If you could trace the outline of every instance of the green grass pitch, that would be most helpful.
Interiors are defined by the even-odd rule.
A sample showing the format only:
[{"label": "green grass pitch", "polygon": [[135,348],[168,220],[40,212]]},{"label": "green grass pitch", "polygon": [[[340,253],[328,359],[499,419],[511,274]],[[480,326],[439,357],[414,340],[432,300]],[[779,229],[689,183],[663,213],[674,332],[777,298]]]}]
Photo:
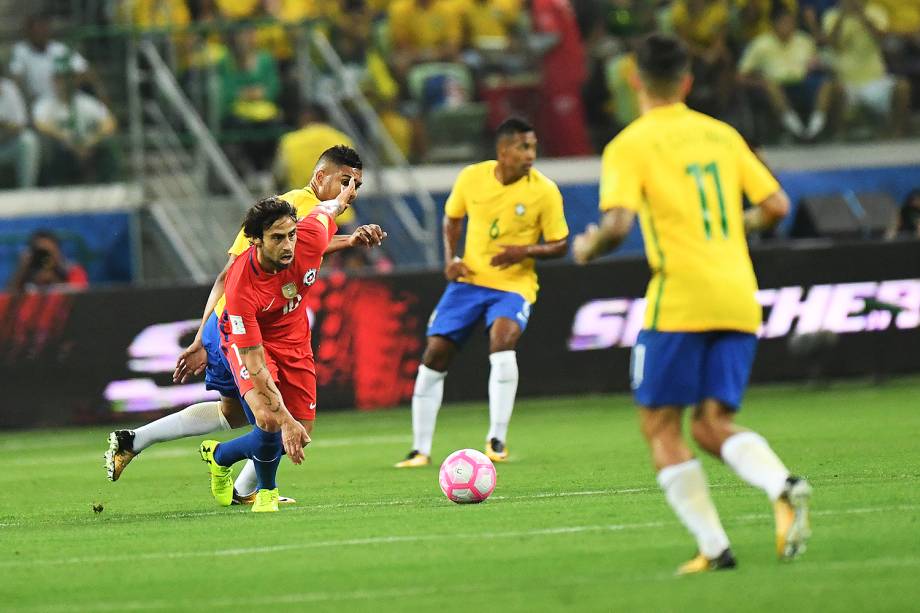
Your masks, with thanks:
[{"label": "green grass pitch", "polygon": [[[516,409],[508,442],[513,461],[498,466],[498,486],[485,504],[461,506],[446,501],[437,486],[437,467],[401,471],[390,467],[411,447],[409,411],[321,414],[307,462],[299,468],[284,460],[279,477],[282,492],[300,501],[273,515],[254,515],[245,508],[216,508],[208,491],[206,469],[197,456],[197,438],[152,447],[134,461],[117,484],[105,482],[101,459],[107,428],[0,433],[0,611],[121,611],[236,610],[385,611],[781,611],[917,611],[920,601],[920,379],[900,379],[878,387],[849,382],[821,390],[786,386],[751,389],[739,421],[763,433],[794,472],[806,475],[814,486],[812,543],[804,558],[785,565],[774,560],[771,507],[765,497],[710,458],[704,461],[716,501],[740,564],[736,571],[676,579],[672,571],[694,552],[692,539],[674,517],[657,487],[628,396],[588,396],[520,401]],[[482,446],[487,427],[487,408],[482,404],[448,405],[441,411],[434,452],[438,461],[457,448]]]}]

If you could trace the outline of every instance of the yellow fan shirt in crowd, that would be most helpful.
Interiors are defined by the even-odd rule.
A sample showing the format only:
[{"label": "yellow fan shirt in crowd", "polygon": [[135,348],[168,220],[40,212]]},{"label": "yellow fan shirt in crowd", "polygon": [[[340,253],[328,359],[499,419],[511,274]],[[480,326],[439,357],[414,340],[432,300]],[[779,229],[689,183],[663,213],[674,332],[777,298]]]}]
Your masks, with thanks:
[{"label": "yellow fan shirt in crowd", "polygon": [[473,274],[469,277],[460,277],[460,281],[483,287],[518,293],[532,304],[536,301],[538,285],[534,258],[528,258],[503,270],[489,264],[492,257],[503,251],[505,245],[536,245],[542,237],[547,243],[568,237],[568,228],[565,220],[562,195],[554,182],[535,169],[514,183],[506,186],[499,182],[495,175],[497,162],[493,160],[470,165],[461,171],[446,202],[445,212],[448,217],[460,219],[467,216],[466,237],[463,255],[463,261]]},{"label": "yellow fan shirt in crowd", "polygon": [[522,0],[462,0],[464,18],[470,41],[476,46],[489,44],[491,40],[500,41],[507,45],[509,31],[522,16]]},{"label": "yellow fan shirt in crowd", "polygon": [[708,0],[702,10],[698,12],[692,11],[688,5],[690,0],[676,0],[672,6],[671,13],[671,22],[676,32],[694,44],[705,47],[715,42],[719,36],[725,31],[729,20],[729,8],[726,0]]},{"label": "yellow fan shirt in crowd", "polygon": [[[280,196],[280,198],[288,202],[294,206],[298,218],[304,217],[309,214],[320,201],[309,187],[292,190]],[[250,242],[241,229],[233,243],[228,250],[228,255],[238,256],[250,247]],[[224,296],[221,296],[216,304],[214,311],[219,318],[224,310],[226,300]]]},{"label": "yellow fan shirt in crowd", "polygon": [[920,31],[920,0],[872,0],[872,4],[876,5],[885,10],[887,14],[888,31],[893,34],[902,35],[917,35]]},{"label": "yellow fan shirt in crowd", "polygon": [[409,48],[421,51],[435,52],[444,47],[459,47],[463,39],[463,4],[461,0],[434,0],[424,7],[415,0],[394,0],[389,7],[389,16],[390,36],[396,49]]},{"label": "yellow fan shirt in crowd", "polygon": [[304,127],[283,135],[279,143],[279,155],[286,173],[286,188],[291,189],[309,184],[316,164],[323,152],[332,147],[339,145],[353,146],[351,139],[344,133],[325,123],[312,123]]},{"label": "yellow fan shirt in crowd", "polygon": [[[845,85],[860,85],[882,79],[887,73],[880,44],[858,17],[844,14],[840,32],[839,46],[834,50],[832,63],[837,75]],[[876,4],[869,4],[865,9],[865,16],[875,27],[884,32],[888,27],[888,16],[885,10]],[[841,18],[841,10],[833,7],[823,14],[822,27],[825,35],[830,36]]]},{"label": "yellow fan shirt in crowd", "polygon": [[746,75],[759,72],[769,81],[782,84],[798,83],[805,79],[811,63],[817,56],[817,47],[810,36],[800,31],[794,33],[788,42],[783,43],[774,32],[770,31],[755,38],[744,51],[739,64],[739,74]]},{"label": "yellow fan shirt in crowd", "polygon": [[752,203],[758,204],[780,189],[776,180],[733,128],[722,122],[688,109],[685,104],[675,104],[650,110],[620,133],[603,151],[599,206],[603,212],[620,206],[638,213],[652,277],[647,290],[644,328],[669,332],[697,332],[717,329],[756,333],[762,318],[762,310],[756,298],[757,284],[748,250],[743,221],[742,191]]}]

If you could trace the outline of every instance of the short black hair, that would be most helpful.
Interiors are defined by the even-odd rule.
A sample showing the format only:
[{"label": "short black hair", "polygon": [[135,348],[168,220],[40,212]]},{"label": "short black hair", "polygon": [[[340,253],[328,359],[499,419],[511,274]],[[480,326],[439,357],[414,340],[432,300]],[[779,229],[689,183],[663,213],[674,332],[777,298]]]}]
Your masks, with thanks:
[{"label": "short black hair", "polygon": [[529,122],[522,118],[518,117],[509,117],[500,124],[496,130],[495,137],[497,141],[506,136],[511,136],[524,133],[533,132],[534,128]]},{"label": "short black hair", "polygon": [[270,196],[260,200],[248,210],[242,226],[243,234],[250,239],[262,238],[265,231],[281,218],[289,217],[296,222],[297,218],[296,210],[292,204],[276,196]]},{"label": "short black hair", "polygon": [[320,157],[317,163],[328,162],[340,166],[346,166],[360,170],[364,167],[359,155],[354,149],[344,144],[340,144],[332,147],[324,151]]},{"label": "short black hair", "polygon": [[668,94],[680,81],[690,69],[690,57],[686,44],[676,36],[657,32],[648,35],[641,41],[636,51],[636,58],[639,72],[643,81],[653,94]]}]

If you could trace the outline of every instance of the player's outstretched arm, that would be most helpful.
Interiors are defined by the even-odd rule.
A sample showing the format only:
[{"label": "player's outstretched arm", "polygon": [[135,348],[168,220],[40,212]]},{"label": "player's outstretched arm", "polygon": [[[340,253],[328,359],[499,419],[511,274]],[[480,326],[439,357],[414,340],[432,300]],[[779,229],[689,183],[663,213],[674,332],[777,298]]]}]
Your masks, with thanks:
[{"label": "player's outstretched arm", "polygon": [[324,253],[326,255],[349,248],[362,246],[368,248],[382,245],[383,240],[389,235],[381,229],[379,225],[373,224],[359,226],[351,235],[339,235],[333,236]]},{"label": "player's outstretched arm", "polygon": [[280,425],[282,433],[282,438],[285,451],[293,463],[300,464],[304,459],[304,446],[310,443],[310,438],[303,425],[293,418],[284,403],[281,393],[273,380],[266,362],[263,345],[239,348],[240,356],[254,386],[252,392],[246,394],[246,400],[252,410],[260,427]]},{"label": "player's outstretched arm", "polygon": [[502,270],[529,258],[544,259],[551,259],[563,257],[568,253],[568,243],[567,238],[540,244],[524,245],[500,245],[503,251],[491,258],[490,264]]},{"label": "player's outstretched arm", "polygon": [[788,214],[790,205],[789,198],[783,190],[775,192],[762,201],[755,206],[744,212],[744,224],[745,232],[749,233],[769,229],[773,227],[781,221]]},{"label": "player's outstretched arm", "polygon": [[224,292],[226,276],[237,256],[230,254],[224,268],[215,280],[207,300],[199,328],[193,341],[179,356],[173,376],[173,383],[183,383],[191,376],[197,376],[203,371],[207,364],[207,354],[202,344],[203,330],[207,321]]},{"label": "player's outstretched arm", "polygon": [[635,211],[622,207],[613,207],[605,212],[599,225],[590,224],[583,233],[575,237],[573,244],[573,257],[577,263],[584,264],[613,250],[623,242],[631,230],[635,217]]}]

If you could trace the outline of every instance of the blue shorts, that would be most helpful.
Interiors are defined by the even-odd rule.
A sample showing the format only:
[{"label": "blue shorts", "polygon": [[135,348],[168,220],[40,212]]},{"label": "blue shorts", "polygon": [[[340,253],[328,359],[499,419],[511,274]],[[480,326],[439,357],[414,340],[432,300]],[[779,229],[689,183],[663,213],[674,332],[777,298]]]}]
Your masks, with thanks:
[{"label": "blue shorts", "polygon": [[202,333],[202,343],[207,353],[207,364],[205,372],[205,389],[218,391],[222,397],[237,399],[242,406],[247,419],[251,425],[255,423],[254,417],[246,402],[242,398],[236,385],[228,363],[220,347],[220,335],[217,316],[212,312],[207,321]]},{"label": "blue shorts", "polygon": [[444,336],[461,345],[468,337],[475,325],[484,317],[487,328],[491,326],[497,317],[504,317],[516,321],[523,332],[526,327],[530,314],[531,306],[524,297],[517,293],[493,289],[460,282],[450,282],[430,318],[427,332],[428,336]]},{"label": "blue shorts", "polygon": [[637,404],[644,407],[679,406],[695,405],[707,398],[717,399],[736,412],[739,408],[747,385],[756,351],[757,340],[754,334],[725,331],[690,333],[641,330],[632,352],[630,370],[631,383]]}]

